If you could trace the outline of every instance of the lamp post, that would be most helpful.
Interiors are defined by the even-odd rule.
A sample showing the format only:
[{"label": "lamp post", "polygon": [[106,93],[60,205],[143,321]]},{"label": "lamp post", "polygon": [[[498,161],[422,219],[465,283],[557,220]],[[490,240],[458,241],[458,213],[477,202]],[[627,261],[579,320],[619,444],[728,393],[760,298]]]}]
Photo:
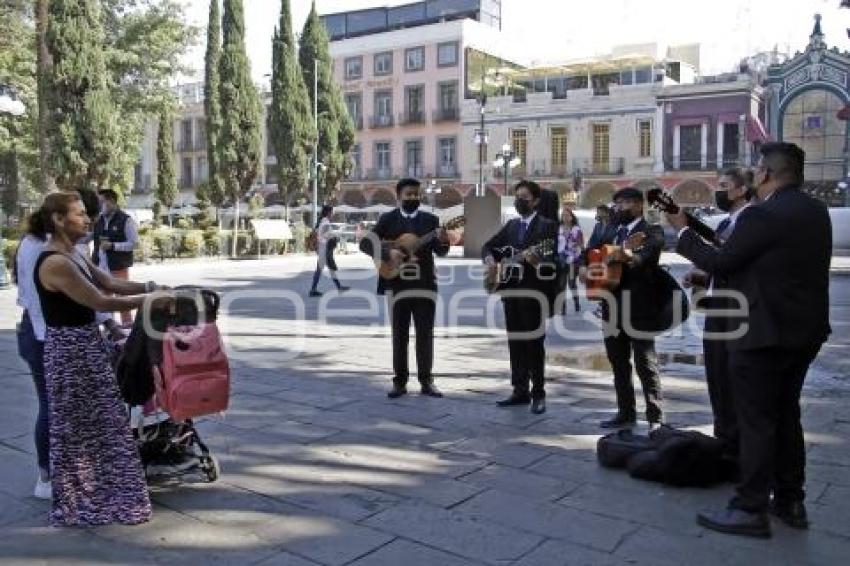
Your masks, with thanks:
[{"label": "lamp post", "polygon": [[[25,107],[22,101],[17,98],[12,87],[4,84],[0,84],[0,115],[5,114],[9,114],[16,117],[21,116],[25,113]],[[0,232],[0,289],[9,287],[9,281],[6,273],[5,254],[5,240]]]},{"label": "lamp post", "polygon": [[494,167],[500,168],[504,168],[504,186],[503,195],[506,196],[508,195],[509,178],[510,170],[520,165],[521,160],[513,150],[510,144],[505,143],[502,147],[500,152],[496,155],[496,159],[493,163]]},{"label": "lamp post", "polygon": [[314,68],[313,79],[313,107],[314,129],[315,135],[313,149],[312,170],[311,168],[312,180],[312,226],[316,226],[318,219],[318,173],[320,165],[318,158],[318,67],[318,59],[314,58],[313,64]]}]

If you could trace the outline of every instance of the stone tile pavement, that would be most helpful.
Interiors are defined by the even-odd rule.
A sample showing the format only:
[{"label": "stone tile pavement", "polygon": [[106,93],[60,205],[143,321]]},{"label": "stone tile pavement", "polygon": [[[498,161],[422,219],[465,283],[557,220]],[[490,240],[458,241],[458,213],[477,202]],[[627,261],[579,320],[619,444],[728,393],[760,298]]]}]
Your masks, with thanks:
[{"label": "stone tile pavement", "polygon": [[[46,525],[47,504],[30,497],[34,476],[31,433],[35,405],[32,384],[15,352],[13,292],[0,290],[0,562],[4,564],[233,564],[382,566],[704,564],[844,564],[850,554],[850,388],[847,383],[850,307],[849,278],[833,277],[833,338],[824,348],[805,388],[804,411],[808,448],[808,501],[813,524],[809,532],[796,532],[776,524],[772,541],[725,537],[701,529],[694,522],[695,511],[724,503],[730,486],[704,490],[677,489],[630,479],[626,474],[601,468],[595,463],[596,422],[613,411],[612,382],[601,361],[599,340],[550,335],[549,411],[543,416],[495,407],[494,402],[508,392],[506,341],[500,332],[489,332],[482,315],[470,315],[437,332],[436,380],[447,398],[434,400],[413,394],[396,401],[388,400],[390,345],[378,315],[365,312],[374,283],[366,260],[353,256],[340,258],[342,273],[356,290],[347,296],[326,295],[329,316],[321,317],[322,302],[300,305],[293,299],[307,290],[311,259],[283,259],[137,267],[135,276],[175,284],[191,282],[214,286],[234,299],[223,322],[234,368],[232,406],[225,416],[204,419],[199,428],[223,466],[222,478],[212,485],[189,479],[152,483],[155,518],[144,526],[57,530]],[[699,336],[691,331],[663,339],[660,350],[669,354],[663,373],[668,419],[674,424],[709,430],[710,414],[701,368],[683,355],[698,352]],[[462,273],[443,286],[444,299],[478,286]],[[463,272],[470,262],[451,258],[440,263],[443,270]],[[566,316],[568,329],[593,330],[575,316]],[[483,310],[487,299],[474,297],[465,308]]]}]

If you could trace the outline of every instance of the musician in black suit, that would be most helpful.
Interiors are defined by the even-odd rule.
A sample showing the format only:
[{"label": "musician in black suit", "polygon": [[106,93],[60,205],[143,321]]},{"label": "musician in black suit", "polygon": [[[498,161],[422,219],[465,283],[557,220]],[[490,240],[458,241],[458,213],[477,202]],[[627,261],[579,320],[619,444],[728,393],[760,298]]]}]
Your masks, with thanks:
[{"label": "musician in black suit", "polygon": [[502,295],[509,350],[513,391],[510,397],[497,403],[501,407],[531,404],[531,411],[536,414],[545,413],[545,318],[551,314],[554,295],[557,291],[557,275],[554,262],[557,233],[557,223],[537,212],[537,208],[541,201],[542,188],[532,181],[520,181],[514,188],[516,210],[520,217],[509,221],[483,245],[482,254],[484,262],[493,270],[498,260],[504,257],[508,247],[518,251],[546,242],[550,244],[548,254],[533,253],[521,263],[521,273],[508,286]]},{"label": "musician in black suit", "polygon": [[[716,339],[717,335],[736,330],[739,325],[733,324],[723,311],[740,307],[732,297],[725,296],[727,282],[725,277],[711,274],[695,268],[685,275],[684,282],[686,287],[696,286],[706,289],[696,291],[693,297],[698,298],[699,305],[705,312],[703,345],[706,379],[714,422],[714,436],[724,442],[725,457],[731,462],[738,463],[738,428],[730,374],[728,368],[729,356],[727,339]],[[717,226],[716,235],[721,244],[731,236],[740,215],[749,204],[752,196],[752,179],[750,174],[738,168],[729,168],[720,175],[715,197],[717,207],[728,214]]]},{"label": "musician in black suit", "polygon": [[[602,318],[610,324],[611,332],[607,332],[604,341],[607,357],[612,366],[618,411],[614,417],[599,424],[604,428],[632,427],[636,422],[636,402],[632,376],[631,357],[643,390],[646,406],[646,416],[651,429],[658,428],[662,420],[662,393],[654,338],[641,334],[658,327],[659,306],[656,300],[659,279],[657,275],[660,254],[663,247],[663,233],[658,225],[650,225],[643,217],[643,193],[635,187],[625,187],[614,195],[615,212],[612,221],[599,245],[623,245],[630,236],[640,233],[646,235],[643,244],[634,250],[623,250],[610,258],[623,263],[623,272],[620,284],[612,293],[611,304],[603,301]],[[586,266],[579,271],[582,279],[586,281]]]},{"label": "musician in black suit", "polygon": [[810,364],[829,335],[829,273],[832,245],[831,221],[825,205],[802,192],[805,153],[794,144],[778,142],[763,144],[755,178],[759,203],[743,211],[728,241],[719,250],[707,244],[690,230],[683,215],[668,215],[671,225],[680,230],[677,251],[707,272],[728,278],[728,287],[741,293],[749,306],[748,313],[738,319],[747,325],[746,333],[729,343],[731,378],[740,433],[740,480],[728,509],[714,513],[700,513],[697,519],[702,526],[722,532],[762,537],[770,536],[768,510],[792,527],[806,528],[808,523],[804,500],[805,451],[799,401],[804,380]]},{"label": "musician in black suit", "polygon": [[[388,398],[397,398],[407,393],[406,385],[409,377],[408,354],[409,332],[412,317],[416,335],[415,343],[418,378],[422,394],[433,397],[442,397],[442,393],[434,386],[432,373],[433,359],[433,332],[435,321],[437,284],[434,255],[445,256],[449,250],[449,243],[446,231],[440,227],[438,217],[420,209],[420,183],[417,179],[405,178],[397,182],[396,189],[399,207],[382,215],[371,231],[360,242],[360,250],[374,258],[379,254],[380,260],[403,264],[399,276],[389,280],[379,277],[377,294],[387,294],[392,334],[394,376],[392,389],[388,394]],[[403,252],[390,246],[390,242],[407,233],[423,236],[433,233],[433,237],[415,253],[415,258],[406,258]]]}]

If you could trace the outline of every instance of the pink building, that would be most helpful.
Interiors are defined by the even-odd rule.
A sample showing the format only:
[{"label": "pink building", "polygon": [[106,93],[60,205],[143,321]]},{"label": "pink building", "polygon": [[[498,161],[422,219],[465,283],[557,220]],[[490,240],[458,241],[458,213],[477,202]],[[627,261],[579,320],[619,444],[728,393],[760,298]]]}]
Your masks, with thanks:
[{"label": "pink building", "polygon": [[432,194],[438,205],[447,206],[459,203],[466,190],[460,186],[460,150],[465,145],[461,139],[460,102],[464,98],[466,54],[469,49],[489,52],[498,43],[500,2],[482,0],[447,3],[443,1],[431,0],[392,8],[380,8],[322,16],[330,35],[335,79],[342,88],[347,106],[356,128],[356,144],[352,154],[355,167],[348,180],[342,184],[340,201],[355,205],[395,202],[394,184],[400,177],[414,177],[440,188],[439,194]]}]

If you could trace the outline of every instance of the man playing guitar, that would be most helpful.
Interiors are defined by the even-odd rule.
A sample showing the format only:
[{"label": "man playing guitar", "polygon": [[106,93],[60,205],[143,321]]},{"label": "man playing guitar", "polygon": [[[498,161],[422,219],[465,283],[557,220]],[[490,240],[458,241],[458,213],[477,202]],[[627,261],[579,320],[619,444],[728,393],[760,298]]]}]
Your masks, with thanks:
[{"label": "man playing guitar", "polygon": [[[658,226],[650,225],[643,217],[643,193],[635,187],[625,187],[614,195],[614,217],[601,243],[605,245],[623,246],[629,239],[640,233],[644,234],[640,247],[633,250],[623,247],[609,254],[608,261],[621,263],[623,267],[620,285],[611,293],[610,302],[603,301],[603,319],[611,323],[612,332],[607,332],[604,341],[607,356],[613,370],[618,412],[613,418],[599,423],[602,428],[630,427],[636,423],[636,403],[633,383],[631,359],[633,355],[635,368],[641,383],[646,403],[646,415],[651,429],[659,426],[662,419],[662,396],[654,338],[636,337],[633,331],[656,326],[657,302],[652,299],[656,280],[655,276],[663,243],[663,234]],[[581,267],[580,279],[587,283],[587,267]]]},{"label": "man playing guitar", "polygon": [[[512,395],[497,404],[502,407],[531,404],[531,411],[537,415],[545,412],[544,368],[545,364],[545,316],[551,314],[552,292],[556,290],[557,276],[554,266],[554,255],[557,232],[557,223],[537,213],[542,191],[541,187],[532,181],[521,181],[514,188],[516,210],[520,218],[512,219],[484,244],[482,251],[483,261],[492,269],[496,269],[499,250],[509,247],[518,250],[533,250],[523,254],[521,273],[502,294],[510,356]],[[549,249],[548,254],[542,254],[538,251],[544,248]],[[540,246],[544,241],[550,241],[550,246]]]},{"label": "man playing guitar", "polygon": [[[391,278],[378,277],[378,294],[387,294],[392,334],[394,379],[388,398],[399,398],[407,393],[406,387],[409,375],[408,358],[409,333],[411,317],[415,328],[417,372],[422,394],[433,397],[442,397],[442,393],[435,387],[431,371],[433,363],[433,330],[435,321],[437,285],[434,255],[445,256],[449,250],[448,234],[439,225],[439,217],[419,209],[420,202],[420,181],[405,177],[396,184],[399,207],[380,216],[376,226],[360,241],[360,249],[381,264],[381,271],[394,274]],[[409,234],[422,237],[423,242],[409,258],[405,251],[392,243]]]}]

